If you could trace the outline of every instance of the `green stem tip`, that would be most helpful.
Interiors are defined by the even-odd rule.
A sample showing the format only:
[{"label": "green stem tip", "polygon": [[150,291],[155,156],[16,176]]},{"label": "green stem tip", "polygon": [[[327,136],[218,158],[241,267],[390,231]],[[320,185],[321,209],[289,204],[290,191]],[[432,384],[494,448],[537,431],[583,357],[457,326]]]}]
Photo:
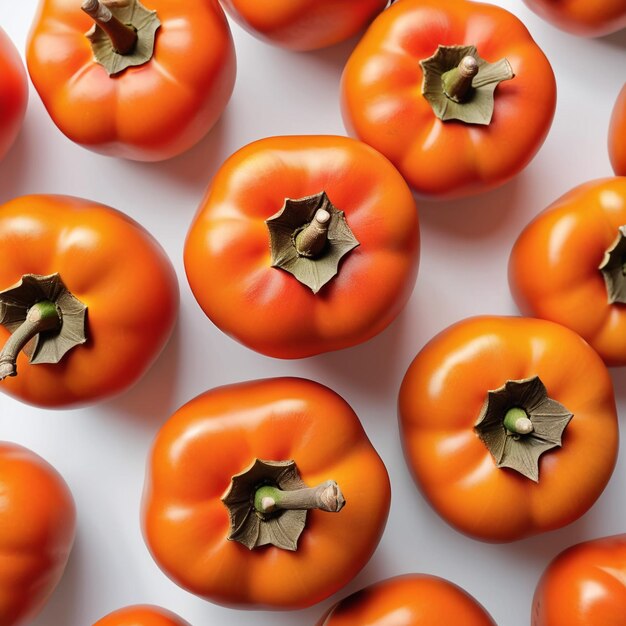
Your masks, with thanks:
[{"label": "green stem tip", "polygon": [[518,407],[513,407],[506,412],[503,422],[506,429],[510,432],[517,435],[527,435],[534,431],[534,427],[525,410]]},{"label": "green stem tip", "polygon": [[289,491],[285,491],[273,486],[262,486],[256,490],[254,498],[254,506],[257,512],[264,514],[271,513],[278,510],[304,510],[317,509],[329,512],[339,512],[345,504],[345,499],[336,481],[329,480],[313,488],[305,488]]},{"label": "green stem tip", "polygon": [[38,334],[46,331],[57,330],[61,327],[62,319],[54,302],[46,300],[34,304],[28,311],[25,321],[13,332],[0,352],[0,380],[17,374],[17,368],[16,364],[18,355],[30,340]]}]

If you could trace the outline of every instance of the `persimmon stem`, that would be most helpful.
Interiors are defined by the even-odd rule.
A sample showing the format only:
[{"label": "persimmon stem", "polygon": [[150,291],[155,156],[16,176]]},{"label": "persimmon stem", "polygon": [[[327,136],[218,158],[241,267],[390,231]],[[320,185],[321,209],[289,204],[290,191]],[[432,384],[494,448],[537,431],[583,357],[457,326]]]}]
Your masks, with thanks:
[{"label": "persimmon stem", "polygon": [[85,0],[81,6],[82,10],[90,16],[103,31],[107,34],[110,39],[115,52],[121,55],[127,55],[132,53],[136,46],[138,37],[136,31],[132,28],[124,24],[114,16],[108,7],[103,4],[98,0]]},{"label": "persimmon stem", "polygon": [[345,499],[336,481],[329,480],[313,488],[305,488],[288,491],[284,491],[276,487],[268,486],[262,486],[255,492],[254,501],[255,509],[260,513],[269,513],[279,510],[303,510],[318,509],[329,512],[339,512],[345,504]]},{"label": "persimmon stem", "polygon": [[506,412],[503,422],[505,427],[510,433],[518,435],[527,435],[534,431],[534,427],[525,410],[518,407],[513,407]]},{"label": "persimmon stem", "polygon": [[59,329],[62,323],[62,319],[55,304],[50,301],[46,300],[37,303],[29,309],[25,321],[13,332],[0,352],[0,380],[17,374],[16,362],[19,353],[33,337],[42,332]]},{"label": "persimmon stem", "polygon": [[328,239],[328,232],[331,218],[331,214],[323,208],[316,212],[312,221],[296,236],[295,241],[296,249],[299,255],[310,258],[314,258],[320,255],[327,243]]},{"label": "persimmon stem", "polygon": [[443,89],[446,96],[457,102],[463,102],[472,90],[472,82],[479,70],[479,66],[477,61],[473,56],[469,55],[462,58],[458,66],[446,72],[442,76]]}]

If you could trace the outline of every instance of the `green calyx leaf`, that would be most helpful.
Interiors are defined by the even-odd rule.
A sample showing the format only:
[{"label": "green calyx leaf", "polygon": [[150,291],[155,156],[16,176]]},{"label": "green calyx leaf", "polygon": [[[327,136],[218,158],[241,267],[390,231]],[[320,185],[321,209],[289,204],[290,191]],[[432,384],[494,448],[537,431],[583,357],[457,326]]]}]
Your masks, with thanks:
[{"label": "green calyx leaf", "polygon": [[108,23],[96,21],[94,25],[86,34],[91,43],[94,54],[95,60],[102,65],[110,76],[116,75],[130,67],[143,65],[152,59],[154,52],[156,33],[161,24],[155,11],[147,9],[137,0],[100,0],[100,4],[111,13],[116,20],[136,33],[136,42],[130,51],[121,53],[117,50],[111,34],[111,29]]},{"label": "green calyx leaf", "polygon": [[[507,381],[502,387],[488,392],[486,400],[474,428],[479,437],[491,453],[498,468],[511,468],[534,482],[539,482],[539,457],[553,448],[562,446],[562,434],[574,415],[562,404],[548,397],[547,391],[539,376],[526,379]],[[530,420],[531,426],[527,427],[523,420]],[[523,425],[523,428],[517,428],[516,424]]]},{"label": "green calyx leaf", "polygon": [[359,245],[347,222],[343,212],[334,207],[326,193],[323,191],[317,194],[299,199],[287,199],[279,212],[265,222],[269,228],[272,266],[289,272],[299,281],[316,293],[337,275],[341,261],[348,253]]},{"label": "green calyx leaf", "polygon": [[[495,106],[494,92],[500,82],[514,78],[514,72],[508,60],[503,59],[495,63],[490,63],[480,57],[475,46],[445,46],[439,45],[434,55],[420,62],[423,72],[422,93],[430,104],[436,116],[443,121],[456,120],[470,124],[487,125],[491,122]],[[471,57],[477,66],[476,70],[464,76],[463,61]]]}]

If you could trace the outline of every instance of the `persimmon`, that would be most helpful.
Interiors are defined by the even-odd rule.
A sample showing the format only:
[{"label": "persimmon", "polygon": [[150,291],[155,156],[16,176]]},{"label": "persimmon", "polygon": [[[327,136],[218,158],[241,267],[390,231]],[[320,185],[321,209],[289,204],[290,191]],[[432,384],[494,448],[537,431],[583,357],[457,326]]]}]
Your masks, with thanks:
[{"label": "persimmon", "polygon": [[147,370],[163,349],[173,329],[178,309],[178,283],[173,267],[161,246],[135,221],[112,208],[87,200],[67,196],[33,195],[16,198],[0,207],[0,390],[28,403],[44,407],[68,407],[90,403],[117,394],[133,385]]},{"label": "persimmon", "polygon": [[216,174],[200,206],[185,243],[185,269],[193,293],[207,316],[222,330],[253,350],[278,358],[300,358],[352,346],[370,339],[389,325],[401,311],[413,290],[419,262],[419,228],[416,206],[408,186],[390,162],[366,144],[344,137],[320,136],[266,138],[248,145],[231,156]]},{"label": "persimmon", "polygon": [[224,14],[216,0],[195,2],[172,2],[168,0],[146,0],[146,7],[138,0],[84,0],[81,11],[80,0],[41,0],[40,7],[31,31],[27,52],[27,65],[33,83],[54,123],[70,139],[86,148],[107,155],[142,161],[159,161],[178,155],[199,142],[216,122],[228,102],[234,86],[236,63],[232,37]]},{"label": "persimmon", "polygon": [[598,37],[610,34],[626,27],[626,0],[523,0],[533,11],[556,27],[576,35],[588,37]]},{"label": "persimmon", "polygon": [[626,365],[626,283],[623,268],[626,258],[626,178],[617,177],[592,181],[579,186],[565,194],[537,216],[521,233],[514,245],[509,262],[509,282],[513,296],[521,311],[526,315],[543,318],[565,325],[575,331],[591,344],[608,365]]},{"label": "persimmon", "polygon": [[494,621],[480,604],[460,587],[444,579],[435,576],[415,574],[409,574],[378,582],[350,595],[333,606],[318,623],[317,626],[391,626],[395,624],[405,626],[496,626]]},{"label": "persimmon", "polygon": [[189,623],[183,620],[173,613],[159,607],[148,605],[136,605],[117,610],[98,620],[93,626],[190,626]]},{"label": "persimmon", "polygon": [[33,452],[13,443],[0,442],[0,494],[2,494],[0,510],[0,626],[20,626],[30,622],[40,612],[62,577],[74,540],[76,521],[76,512],[71,492],[63,479],[53,467]]},{"label": "persimmon", "polygon": [[7,34],[0,27],[0,75],[2,79],[0,83],[0,160],[5,156],[13,144],[21,128],[27,105],[28,95],[27,75],[18,52]]},{"label": "persimmon", "polygon": [[552,322],[530,318],[480,317],[464,320],[442,331],[419,352],[404,377],[399,395],[399,414],[406,460],[425,498],[448,523],[467,535],[486,541],[505,542],[559,528],[576,520],[588,510],[603,491],[614,469],[618,446],[618,425],[612,381],[599,355],[573,331]]},{"label": "persimmon", "polygon": [[556,83],[550,63],[519,19],[501,7],[464,0],[403,0],[392,5],[376,18],[350,57],[342,77],[342,109],[345,124],[349,132],[387,156],[419,194],[441,198],[459,197],[486,191],[503,184],[521,171],[530,161],[541,146],[551,126],[556,104]]},{"label": "persimmon", "polygon": [[268,0],[261,2],[254,0],[220,0],[223,6],[230,16],[253,35],[276,45],[298,51],[314,50],[336,44],[360,32],[387,4],[387,0]]},{"label": "persimmon", "polygon": [[532,614],[532,626],[626,626],[626,535],[622,534],[584,542],[571,547],[560,554],[549,564],[537,586],[534,598]]},{"label": "persimmon", "polygon": [[389,511],[390,487],[386,469],[368,439],[354,411],[342,398],[324,386],[302,379],[280,378],[229,385],[206,392],[180,408],[158,433],[149,461],[143,504],[144,537],[156,562],[172,580],[191,592],[219,604],[252,608],[294,609],[309,606],[331,595],[354,577],[368,561],[380,539]]}]

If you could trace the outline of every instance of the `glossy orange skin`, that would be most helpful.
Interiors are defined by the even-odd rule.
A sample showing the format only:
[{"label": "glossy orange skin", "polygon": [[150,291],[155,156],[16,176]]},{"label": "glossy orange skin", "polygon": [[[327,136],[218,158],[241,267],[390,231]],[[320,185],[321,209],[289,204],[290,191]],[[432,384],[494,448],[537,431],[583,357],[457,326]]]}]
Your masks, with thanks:
[{"label": "glossy orange skin", "polygon": [[[364,144],[345,137],[309,136],[305,137],[277,137],[260,140],[241,149],[226,161],[213,180],[189,232],[185,248],[185,266],[189,282],[196,298],[206,314],[219,328],[250,348],[267,355],[282,358],[300,358],[347,347],[366,341],[386,328],[400,312],[411,294],[417,274],[419,255],[419,230],[417,212],[410,190],[398,172],[385,158]],[[316,194],[325,190],[333,204],[345,213],[347,222],[360,244],[342,260],[338,274],[316,294],[286,271],[271,267],[269,233],[265,220],[280,211],[286,197],[296,199]]]},{"label": "glossy orange skin", "polygon": [[[0,207],[0,289],[6,289],[17,283],[25,273],[44,275],[59,273],[67,288],[87,306],[87,343],[70,350],[59,363],[30,365],[23,352],[18,356],[16,377],[7,378],[0,382],[0,390],[28,403],[44,407],[67,407],[89,403],[114,395],[133,385],[145,372],[160,353],[171,333],[177,316],[178,286],[173,267],[159,244],[136,222],[112,208],[91,201],[65,196],[22,196]],[[0,327],[0,345],[4,345],[10,334],[4,327]]]},{"label": "glossy orange skin", "polygon": [[[561,527],[574,521],[589,509],[602,492],[613,471],[618,447],[618,426],[611,378],[600,357],[575,333],[554,323],[530,318],[478,317],[462,321],[441,332],[422,349],[409,368],[402,384],[399,400],[399,412],[406,460],[422,493],[438,513],[457,530],[478,539],[494,542],[511,541]],[[539,483],[535,482],[508,468],[497,468],[493,457],[473,429],[489,390],[496,390],[508,380],[519,380],[539,375],[551,398],[565,405],[574,416],[564,432],[561,448],[545,452],[539,461]]]},{"label": "glossy orange skin", "polygon": [[514,245],[509,263],[509,282],[514,299],[524,314],[547,319],[564,325],[575,331],[591,344],[608,365],[626,365],[626,307],[620,303],[609,304],[605,282],[599,267],[606,251],[616,239],[619,226],[626,224],[626,179],[617,177],[592,181],[575,188],[563,196],[536,217],[523,231]]},{"label": "glossy orange skin", "polygon": [[[386,469],[367,437],[355,413],[343,399],[324,386],[303,379],[279,378],[220,387],[197,397],[177,411],[159,432],[150,457],[144,497],[143,516],[144,537],[156,562],[173,581],[193,593],[220,604],[250,608],[296,609],[311,605],[331,595],[352,579],[369,560],[383,532],[390,506],[390,487]],[[330,478],[337,481],[347,501],[340,513],[310,511],[295,553],[269,545],[252,551],[235,541],[228,541],[229,523],[228,512],[221,500],[233,476],[249,467],[255,458],[278,461],[295,460],[303,482],[312,487]]]},{"label": "glossy orange skin", "polygon": [[298,51],[314,50],[335,44],[359,33],[387,4],[387,0],[266,0],[262,2],[255,0],[221,0],[223,6],[230,16],[253,35],[279,46]]},{"label": "glossy orange skin", "polygon": [[619,94],[612,113],[609,131],[609,153],[612,166],[615,173],[620,176],[626,176],[626,83]]},{"label": "glossy orange skin", "polygon": [[537,14],[558,28],[576,35],[588,37],[598,37],[610,34],[626,27],[626,0],[523,0]]},{"label": "glossy orange skin", "polygon": [[0,160],[4,157],[13,144],[21,128],[27,105],[28,95],[27,77],[19,53],[8,36],[0,27],[0,75],[2,79],[0,83]]},{"label": "glossy orange skin", "polygon": [[74,539],[76,519],[74,502],[68,486],[54,468],[36,454],[14,443],[0,442],[0,547],[0,626],[11,626],[26,625],[41,610],[62,576]]},{"label": "glossy orange skin", "polygon": [[461,588],[446,580],[435,576],[410,574],[385,580],[369,586],[351,595],[334,605],[317,624],[317,626],[381,626],[385,625],[418,626],[497,626],[493,620],[479,603]]},{"label": "glossy orange skin", "polygon": [[626,535],[622,534],[581,543],[569,548],[554,559],[544,573],[536,589],[533,606],[532,626],[626,626]]},{"label": "glossy orange skin", "polygon": [[[550,64],[519,19],[500,7],[461,0],[402,0],[383,12],[373,23],[349,59],[342,78],[342,107],[344,122],[350,133],[374,147],[390,159],[419,194],[441,198],[460,197],[485,191],[503,184],[523,169],[541,146],[550,128],[556,105],[556,84]],[[479,54],[491,63],[507,57],[516,75],[514,79],[500,83],[495,92],[495,108],[491,124],[484,126],[454,121],[444,122],[438,119],[422,93],[423,73],[419,62],[433,55],[439,45],[476,45]]]},{"label": "glossy orange skin", "polygon": [[200,0],[192,3],[167,0],[147,0],[144,6],[157,12],[162,25],[157,32],[154,58],[142,66],[129,68],[112,78],[94,59],[91,45],[85,34],[93,24],[92,19],[80,10],[80,3],[75,0],[42,0],[30,36],[27,53],[27,64],[32,81],[55,124],[70,139],[86,148],[107,155],[142,161],[160,161],[182,153],[202,139],[219,118],[232,93],[236,70],[234,46],[226,19],[216,0]]},{"label": "glossy orange skin", "polygon": [[113,612],[97,621],[93,626],[190,626],[188,622],[183,620],[173,613],[159,607],[146,605],[138,605],[136,606],[130,606]]}]

